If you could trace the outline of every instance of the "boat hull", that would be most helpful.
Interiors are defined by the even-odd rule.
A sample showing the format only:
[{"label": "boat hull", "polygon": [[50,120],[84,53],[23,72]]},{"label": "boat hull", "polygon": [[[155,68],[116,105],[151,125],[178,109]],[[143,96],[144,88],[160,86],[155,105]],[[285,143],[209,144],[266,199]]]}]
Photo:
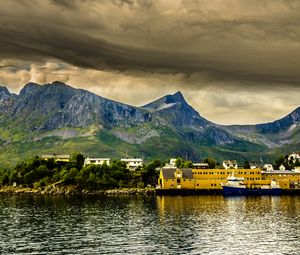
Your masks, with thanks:
[{"label": "boat hull", "polygon": [[282,189],[280,188],[272,188],[268,189],[260,188],[251,188],[237,187],[223,186],[223,192],[224,196],[242,196],[269,195],[276,196],[281,195],[282,191]]}]

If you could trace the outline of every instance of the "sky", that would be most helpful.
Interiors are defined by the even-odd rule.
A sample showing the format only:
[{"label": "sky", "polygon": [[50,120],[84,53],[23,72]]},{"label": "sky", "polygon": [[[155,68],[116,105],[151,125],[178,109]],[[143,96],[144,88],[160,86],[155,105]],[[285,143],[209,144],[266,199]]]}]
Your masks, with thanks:
[{"label": "sky", "polygon": [[98,0],[2,0],[0,7],[0,84],[8,87],[11,92],[18,93],[23,86],[30,81],[43,84],[58,80],[77,88],[85,89],[102,96],[136,106],[143,105],[164,95],[181,91],[188,102],[205,118],[219,124],[251,124],[269,122],[284,116],[300,106],[300,1],[296,0],[200,0]]}]

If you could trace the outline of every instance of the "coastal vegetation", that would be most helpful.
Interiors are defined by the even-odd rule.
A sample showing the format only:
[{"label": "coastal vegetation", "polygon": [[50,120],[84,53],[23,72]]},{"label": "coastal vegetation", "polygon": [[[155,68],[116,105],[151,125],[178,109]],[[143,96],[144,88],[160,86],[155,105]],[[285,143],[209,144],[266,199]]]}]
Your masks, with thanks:
[{"label": "coastal vegetation", "polygon": [[155,160],[146,165],[139,167],[134,171],[131,171],[127,168],[125,163],[118,160],[112,161],[110,165],[105,164],[99,165],[88,165],[84,166],[84,158],[82,154],[77,154],[72,156],[72,160],[69,162],[60,162],[53,159],[44,160],[37,156],[28,160],[22,162],[18,164],[11,170],[0,170],[0,185],[11,185],[15,184],[33,188],[41,188],[46,186],[55,184],[70,185],[75,185],[80,188],[91,189],[89,190],[98,189],[127,188],[142,188],[148,186],[148,185],[155,186],[159,173],[158,167],[161,167],[162,162],[158,160]]},{"label": "coastal vegetation", "polygon": [[[58,185],[61,186],[68,186],[73,185],[80,189],[95,190],[103,190],[129,188],[136,188],[155,187],[157,183],[159,175],[159,169],[166,163],[157,159],[138,167],[134,170],[128,170],[126,163],[119,160],[112,160],[109,165],[105,162],[101,165],[84,165],[85,157],[81,154],[76,153],[72,155],[70,162],[65,162],[57,161],[53,158],[44,159],[40,157],[36,156],[19,163],[10,169],[6,168],[0,169],[0,186],[18,186],[38,189],[42,189],[46,187]],[[296,166],[300,165],[299,161],[291,159],[289,161],[288,156],[280,156],[274,163],[277,170],[282,164],[287,169],[291,169]],[[193,162],[179,157],[175,160],[175,166],[179,168],[193,168]],[[213,158],[206,158],[201,162],[207,163],[209,169],[220,168],[220,163],[216,162]],[[249,161],[244,161],[243,169],[249,169],[250,165]]]}]

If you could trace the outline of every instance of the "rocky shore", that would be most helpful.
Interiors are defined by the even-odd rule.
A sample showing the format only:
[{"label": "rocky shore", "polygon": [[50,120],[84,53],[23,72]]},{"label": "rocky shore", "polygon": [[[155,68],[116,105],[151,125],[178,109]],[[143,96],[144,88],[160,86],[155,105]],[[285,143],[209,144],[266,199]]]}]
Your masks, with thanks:
[{"label": "rocky shore", "polygon": [[157,191],[153,188],[125,188],[121,189],[99,190],[93,190],[81,189],[80,187],[71,185],[65,186],[55,186],[51,185],[44,188],[36,188],[22,187],[4,186],[0,187],[0,194],[23,194],[46,195],[105,195],[109,196],[122,195],[155,195]]}]

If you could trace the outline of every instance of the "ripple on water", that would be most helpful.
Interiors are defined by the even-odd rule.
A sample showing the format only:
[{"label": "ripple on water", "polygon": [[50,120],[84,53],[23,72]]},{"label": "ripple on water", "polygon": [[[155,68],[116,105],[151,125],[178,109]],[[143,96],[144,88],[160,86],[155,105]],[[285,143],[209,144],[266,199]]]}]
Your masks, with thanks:
[{"label": "ripple on water", "polygon": [[300,254],[300,197],[283,196],[274,198],[270,197],[246,198],[224,198],[220,196],[166,197],[75,197],[71,198],[55,197],[13,196],[0,196],[0,254],[236,254]]}]

